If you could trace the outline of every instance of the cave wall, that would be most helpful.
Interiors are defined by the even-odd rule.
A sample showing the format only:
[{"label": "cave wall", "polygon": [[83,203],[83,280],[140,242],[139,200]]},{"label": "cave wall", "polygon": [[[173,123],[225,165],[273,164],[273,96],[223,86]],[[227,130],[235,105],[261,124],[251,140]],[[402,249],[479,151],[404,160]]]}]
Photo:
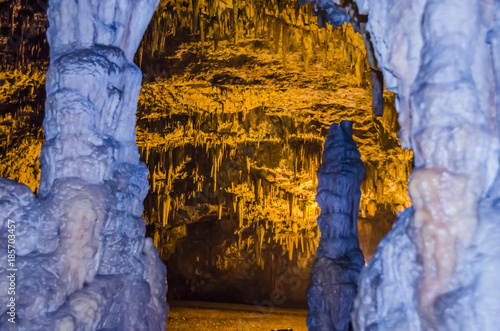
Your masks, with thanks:
[{"label": "cave wall", "polygon": [[4,330],[84,330],[107,329],[164,330],[167,316],[165,270],[151,239],[145,237],[145,222],[141,217],[143,207],[142,202],[148,190],[147,168],[140,160],[135,138],[135,114],[142,73],[131,61],[158,1],[105,1],[95,5],[89,1],[53,0],[48,9],[50,25],[47,35],[51,48],[50,64],[46,77],[46,98],[44,126],[45,141],[40,155],[41,177],[38,197],[28,186],[0,177],[1,248],[0,285],[2,289],[0,326]]},{"label": "cave wall", "polygon": [[17,0],[9,0],[0,2],[0,65],[4,71],[14,68],[18,69],[35,64],[40,64],[48,58],[49,50],[49,46],[45,34],[48,24],[46,13],[48,6],[48,0],[27,1]]},{"label": "cave wall", "polygon": [[[149,165],[151,184],[144,215],[148,222],[148,232],[153,237],[163,259],[167,260],[173,297],[227,300],[260,303],[270,299],[273,289],[285,295],[287,305],[305,305],[305,294],[319,237],[316,219],[320,212],[315,202],[316,174],[323,152],[323,143],[331,124],[346,119],[354,120],[354,139],[358,143],[367,174],[361,186],[362,194],[359,218],[360,243],[367,259],[371,257],[380,239],[390,230],[396,213],[409,205],[405,184],[412,165],[412,152],[400,149],[395,132],[397,125],[392,96],[387,93],[385,117],[374,119],[368,90],[370,77],[362,37],[346,24],[335,30],[329,25],[318,28],[319,12],[311,6],[297,7],[293,2],[258,6],[258,2],[247,2],[240,13],[238,42],[234,42],[234,21],[229,14],[210,14],[209,7],[202,7],[205,37],[201,37],[201,27],[192,27],[192,7],[181,7],[177,1],[170,1],[155,14],[143,41],[142,66],[147,78],[140,96],[138,120],[138,144],[144,161]],[[224,31],[216,31],[219,21],[226,21]],[[213,290],[224,283],[227,290]],[[159,33],[164,29],[169,31],[167,35]]]},{"label": "cave wall", "polygon": [[[380,240],[392,226],[395,210],[400,210],[409,203],[405,194],[406,179],[411,167],[411,153],[403,152],[397,144],[397,138],[387,119],[374,120],[370,107],[369,93],[352,85],[353,80],[335,79],[334,71],[322,71],[320,62],[313,74],[322,76],[315,88],[309,87],[312,79],[299,68],[291,72],[269,62],[279,60],[279,56],[258,41],[241,39],[249,46],[236,48],[221,41],[221,53],[207,52],[202,63],[187,62],[183,72],[161,81],[145,82],[140,98],[138,124],[138,143],[143,159],[149,166],[151,182],[150,194],[146,200],[145,217],[163,258],[167,260],[171,284],[180,297],[213,299],[227,291],[214,291],[215,284],[220,282],[233,287],[231,299],[254,303],[255,294],[250,288],[262,289],[258,302],[268,299],[275,286],[286,293],[287,303],[305,302],[305,293],[309,280],[300,276],[290,286],[280,278],[291,282],[289,272],[299,269],[301,274],[309,274],[319,238],[315,218],[320,214],[314,199],[316,187],[316,173],[323,151],[323,142],[330,124],[345,119],[354,119],[354,138],[359,145],[363,160],[367,165],[367,177],[362,185],[361,213],[359,217],[361,245],[368,259]],[[179,50],[179,58],[196,55],[194,49],[185,47]],[[300,59],[290,57],[290,65],[300,66]],[[203,222],[210,222],[214,227],[202,226]],[[197,249],[188,248],[195,240]],[[264,56],[255,56],[255,50],[259,50]],[[243,64],[237,64],[240,58],[246,59]],[[204,227],[201,232],[189,229]],[[388,102],[387,116],[392,112]],[[173,280],[175,274],[183,276]]]}]

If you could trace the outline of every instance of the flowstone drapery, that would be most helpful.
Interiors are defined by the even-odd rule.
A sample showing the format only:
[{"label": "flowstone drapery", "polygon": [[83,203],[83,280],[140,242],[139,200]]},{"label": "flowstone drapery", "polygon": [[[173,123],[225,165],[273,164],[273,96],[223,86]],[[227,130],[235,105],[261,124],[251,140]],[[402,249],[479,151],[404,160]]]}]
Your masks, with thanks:
[{"label": "flowstone drapery", "polygon": [[[142,217],[142,202],[148,191],[147,168],[140,160],[135,138],[135,114],[142,74],[132,61],[135,51],[159,0],[90,1],[50,0],[48,12],[50,27],[47,34],[51,49],[51,62],[46,78],[47,97],[44,130],[46,140],[40,156],[42,173],[39,194],[36,199],[27,186],[5,179],[0,179],[0,294],[0,329],[5,330],[89,330],[104,329],[127,330],[164,330],[167,315],[165,269],[150,238],[145,239],[145,223]],[[15,231],[15,259],[8,265],[7,250],[9,224]],[[6,276],[15,273],[15,295],[11,297],[7,290],[12,284]],[[8,304],[15,299],[15,315],[7,314]],[[14,316],[15,324],[8,320]]]},{"label": "flowstone drapery", "polygon": [[350,314],[356,294],[357,284],[359,273],[364,264],[363,254],[360,249],[357,232],[357,222],[361,194],[360,186],[364,173],[364,167],[355,143],[352,137],[352,121],[342,121],[340,125],[334,124],[330,127],[323,154],[323,161],[318,171],[318,185],[316,199],[321,209],[321,214],[318,218],[318,225],[321,231],[321,237],[311,275],[311,284],[307,293],[309,308],[307,323],[309,330],[325,330],[348,331],[350,323]]}]

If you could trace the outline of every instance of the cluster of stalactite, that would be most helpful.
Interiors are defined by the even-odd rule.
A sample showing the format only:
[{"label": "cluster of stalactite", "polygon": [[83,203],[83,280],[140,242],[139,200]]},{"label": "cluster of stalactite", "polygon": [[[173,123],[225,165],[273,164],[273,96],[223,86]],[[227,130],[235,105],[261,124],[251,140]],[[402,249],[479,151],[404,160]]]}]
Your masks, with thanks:
[{"label": "cluster of stalactite", "polygon": [[44,114],[43,105],[45,98],[45,72],[48,60],[48,45],[45,34],[48,23],[46,13],[47,1],[36,1],[30,2],[18,0],[0,2],[0,65],[2,69],[0,73],[0,154],[3,155],[0,176],[12,179],[25,184],[37,194],[40,177],[40,169],[38,158],[42,144],[44,140],[41,126]]},{"label": "cluster of stalactite", "polygon": [[[161,3],[150,24],[143,40],[136,58],[137,62],[142,66],[144,57],[157,60],[169,55],[174,37],[178,34],[189,34],[197,39],[200,44],[199,51],[202,55],[208,50],[217,48],[220,40],[232,40],[235,44],[243,38],[267,39],[275,53],[280,53],[283,66],[291,65],[287,59],[291,51],[301,50],[303,65],[307,71],[317,54],[325,66],[347,66],[355,74],[357,86],[366,86],[370,75],[362,36],[354,31],[351,25],[346,24],[337,29],[322,22],[319,8],[310,4],[301,7],[297,1],[256,0],[246,1],[193,0],[189,2],[177,0],[168,0]],[[342,56],[331,60],[333,47],[342,50]]]},{"label": "cluster of stalactite", "polygon": [[[254,90],[236,86],[215,86],[206,82],[165,84],[158,81],[144,84],[139,100],[138,142],[143,160],[148,164],[150,175],[150,193],[146,201],[145,215],[162,257],[167,259],[175,250],[175,242],[186,234],[185,225],[196,222],[209,215],[218,219],[228,219],[239,224],[239,242],[246,239],[241,237],[247,228],[254,228],[257,234],[264,228],[269,234],[265,241],[260,237],[256,255],[260,256],[261,245],[269,241],[279,243],[291,260],[297,253],[300,258],[313,255],[317,244],[318,234],[314,219],[319,213],[314,197],[317,182],[315,173],[322,157],[324,137],[328,129],[329,118],[313,125],[311,119],[294,116],[289,112],[273,110],[273,92],[266,96]],[[412,164],[411,153],[401,150],[394,133],[395,124],[395,110],[388,107],[383,118],[376,120],[368,113],[360,113],[353,109],[339,107],[326,111],[335,118],[352,118],[357,120],[354,132],[368,173],[361,187],[363,194],[361,201],[360,226],[361,238],[368,240],[378,225],[370,221],[382,210],[384,217],[409,205],[406,189],[406,180]],[[380,228],[379,240],[390,228],[394,219],[393,213]],[[258,257],[258,264],[265,263]],[[376,243],[369,247],[374,251]],[[320,109],[318,115],[326,110]]]},{"label": "cluster of stalactite", "polygon": [[[371,165],[367,168],[367,173],[366,178],[362,185],[363,196],[360,209],[362,217],[374,216],[378,208],[383,207],[387,209],[392,209],[396,211],[402,211],[410,202],[405,192],[406,182],[411,170],[412,154],[410,150],[404,150],[400,155],[394,156],[390,156],[383,164]],[[388,202],[379,202],[386,200],[382,197],[386,194],[399,195],[398,203],[392,204]],[[403,159],[395,158],[402,155]],[[388,185],[390,181],[392,185]]]},{"label": "cluster of stalactite", "polygon": [[[162,1],[151,22],[139,49],[136,59],[141,64],[143,54],[164,54],[170,47],[173,40],[168,38],[182,31],[190,31],[199,39],[203,29],[205,35],[202,40],[214,42],[234,36],[235,24],[234,8],[238,8],[237,20],[241,36],[265,38],[286,63],[287,53],[301,49],[303,61],[308,61],[318,54],[322,54],[321,61],[331,69],[346,66],[353,72],[358,86],[364,85],[368,81],[367,74],[366,56],[361,36],[353,31],[352,26],[343,26],[337,30],[328,25],[318,29],[315,7],[310,5],[300,6],[291,0],[284,3],[256,1],[236,4],[214,1],[208,2],[189,2]],[[5,82],[0,86],[2,97],[2,108],[9,107],[2,112],[5,137],[2,141],[2,151],[22,149],[32,156],[27,165],[37,164],[38,151],[43,141],[40,126],[43,110],[44,87],[43,83],[48,51],[45,35],[45,30],[48,24],[45,11],[47,7],[46,1],[31,3],[14,0],[0,3],[3,37],[1,44],[5,54],[15,54],[19,59],[8,58],[6,63],[22,66],[22,72],[4,72],[0,78]],[[39,174],[37,165],[33,174],[27,169],[14,174],[15,167],[8,166],[2,170],[2,175],[23,182],[36,191]],[[12,130],[8,130],[9,123],[18,123],[24,126],[17,131],[26,131],[25,122],[31,132],[27,139],[13,139]],[[13,37],[17,38],[16,47],[21,47],[24,52],[12,51]],[[163,122],[166,126],[174,123],[165,117]],[[194,15],[193,5],[197,8],[199,15]],[[36,67],[32,70],[31,63],[39,62]],[[341,51],[339,57],[339,52],[330,52],[334,48]],[[154,102],[162,102],[163,98],[157,98]],[[165,104],[159,104],[158,108],[165,108]],[[220,122],[220,117],[214,120]]]},{"label": "cluster of stalactite", "polygon": [[12,66],[19,68],[48,57],[49,47],[46,38],[45,33],[48,23],[46,12],[48,5],[48,0],[29,1],[17,0],[7,0],[0,3],[0,43],[0,58],[1,64],[4,69]]},{"label": "cluster of stalactite", "polygon": [[[386,94],[384,117],[375,119],[371,114],[369,95],[366,89],[369,73],[362,39],[350,25],[334,29],[328,25],[319,28],[315,9],[309,5],[300,7],[290,1],[286,3],[250,3],[238,5],[238,34],[235,34],[233,7],[228,7],[209,20],[211,6],[198,2],[198,16],[193,14],[193,3],[162,2],[151,22],[135,58],[146,77],[139,98],[137,137],[141,154],[149,169],[150,191],[146,199],[144,216],[148,223],[148,235],[152,236],[164,260],[185,256],[176,251],[189,236],[190,227],[209,221],[234,224],[226,238],[230,244],[207,258],[215,264],[208,267],[233,272],[241,259],[248,259],[264,274],[275,278],[292,266],[310,266],[319,240],[319,232],[315,219],[320,212],[314,200],[317,182],[316,174],[323,152],[322,146],[330,124],[346,119],[354,121],[354,137],[366,167],[366,178],[363,182],[359,223],[360,245],[368,259],[378,242],[392,226],[396,211],[409,205],[406,189],[407,174],[411,167],[411,156],[401,149],[395,135],[397,127],[393,96]],[[44,138],[39,125],[25,116],[37,117],[40,101],[26,99],[32,89],[43,90],[44,75],[34,69],[16,74],[11,71],[0,74],[10,84],[1,86],[5,103],[13,109],[2,116],[2,141],[7,155],[0,167],[1,175],[27,184],[36,192],[39,179],[38,153]],[[245,264],[241,269],[247,272],[252,268]],[[222,9],[222,2],[211,5]],[[310,273],[301,267],[304,275]]]},{"label": "cluster of stalactite", "polygon": [[[221,80],[214,76],[208,81],[187,82],[180,80],[144,84],[140,98],[141,111],[138,121],[138,136],[144,160],[148,163],[152,182],[151,193],[147,200],[146,217],[150,223],[155,225],[156,246],[171,253],[174,246],[170,244],[184,232],[166,226],[179,216],[178,210],[193,198],[193,192],[202,192],[208,184],[212,186],[212,195],[222,197],[210,202],[219,214],[251,215],[247,210],[256,201],[255,197],[233,202],[231,188],[221,189],[220,173],[224,172],[224,163],[240,156],[241,151],[249,148],[265,150],[272,155],[278,146],[282,151],[280,158],[288,162],[281,174],[276,171],[281,166],[268,161],[257,163],[252,157],[248,157],[250,167],[256,168],[249,177],[254,179],[238,178],[234,185],[242,191],[255,192],[254,186],[261,186],[263,194],[273,194],[267,186],[283,188],[283,192],[277,204],[288,206],[290,200],[297,211],[297,222],[303,219],[301,210],[314,210],[315,172],[321,159],[322,143],[330,123],[347,118],[355,121],[355,137],[366,165],[367,175],[362,187],[360,237],[367,238],[380,229],[380,238],[390,229],[392,218],[381,227],[375,226],[370,220],[383,209],[390,213],[409,205],[406,189],[407,174],[411,166],[411,155],[401,150],[395,138],[395,110],[389,107],[394,100],[387,100],[387,110],[381,120],[375,120],[363,111],[334,104],[323,105],[318,102],[306,113],[281,110],[296,92],[292,89],[285,93],[280,90],[263,92]],[[2,115],[2,149],[7,153],[1,168],[1,175],[25,183],[36,192],[39,179],[38,153],[43,140],[40,126],[41,104],[44,75],[29,68],[23,71],[13,71],[2,74],[7,84],[2,85],[2,101],[13,110]],[[182,162],[170,162],[169,156],[176,148],[189,149],[185,154],[194,161],[201,154],[207,161],[196,166],[196,172],[188,176],[196,179],[195,190],[179,194],[173,194],[176,175],[187,176]],[[312,253],[309,226],[315,227],[314,222],[308,222],[302,231],[274,231],[276,242],[280,242],[289,256]],[[256,176],[262,166],[284,178],[295,178],[301,183],[309,183],[307,189],[301,184],[295,190],[293,182],[281,183]],[[341,34],[354,33],[351,28],[330,31],[338,37],[330,39],[330,45],[350,45]],[[248,162],[241,159],[241,167],[246,169]],[[158,156],[151,155],[162,155],[163,161],[157,163]],[[292,234],[297,238],[285,239]],[[173,235],[174,240],[166,240]],[[247,183],[244,189],[241,183]]]},{"label": "cluster of stalactite", "polygon": [[[243,140],[228,141],[222,145],[217,136],[206,137],[201,142],[192,136],[194,131],[185,133],[187,137],[182,144],[175,146],[166,144],[153,146],[141,145],[141,155],[149,166],[151,187],[152,192],[146,201],[145,217],[156,224],[155,243],[165,257],[172,253],[169,241],[164,231],[183,224],[189,224],[209,215],[220,219],[225,218],[238,224],[239,243],[241,244],[243,232],[249,228],[254,228],[259,237],[257,255],[262,248],[265,232],[269,231],[273,233],[272,240],[280,244],[291,260],[294,254],[309,256],[313,253],[317,245],[314,228],[315,218],[319,212],[313,196],[314,184],[311,180],[307,191],[294,186],[313,176],[319,164],[321,151],[316,144],[295,140],[283,146],[281,141],[255,143]],[[283,168],[268,168],[271,163],[279,164],[282,159],[289,160],[288,164],[282,164]],[[258,263],[263,267],[264,261],[257,256]]]}]

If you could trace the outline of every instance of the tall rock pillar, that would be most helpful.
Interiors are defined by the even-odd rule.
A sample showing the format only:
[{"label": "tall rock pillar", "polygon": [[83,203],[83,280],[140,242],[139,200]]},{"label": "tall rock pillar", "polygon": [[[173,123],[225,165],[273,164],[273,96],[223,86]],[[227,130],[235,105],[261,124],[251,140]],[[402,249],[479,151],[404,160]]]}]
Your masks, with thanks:
[{"label": "tall rock pillar", "polygon": [[[0,179],[0,330],[164,330],[167,314],[165,269],[150,238],[145,238],[145,221],[141,218],[143,201],[148,191],[147,168],[140,160],[135,138],[135,116],[142,74],[132,60],[144,32],[159,0],[50,0],[48,9],[49,27],[47,34],[51,49],[50,65],[46,77],[46,115],[43,126],[46,139],[40,157],[42,174],[38,198],[25,186],[6,179]],[[8,305],[15,300],[14,324]],[[13,243],[14,254],[7,256],[7,243]],[[13,283],[15,288],[14,295],[5,290]]]},{"label": "tall rock pillar", "polygon": [[356,295],[358,276],[364,264],[363,254],[359,247],[357,228],[357,222],[361,194],[360,187],[364,172],[364,168],[356,145],[352,137],[352,121],[342,121],[340,125],[335,123],[330,127],[323,154],[323,161],[317,173],[318,177],[318,185],[316,199],[321,209],[321,214],[318,218],[318,225],[321,231],[321,237],[313,267],[311,278],[312,282],[307,293],[309,308],[307,323],[309,330],[325,330],[348,331],[351,319],[350,315]]},{"label": "tall rock pillar", "polygon": [[498,186],[494,184],[498,169],[498,98],[498,64],[497,23],[494,16],[499,6],[498,1],[438,0],[387,0],[375,1],[357,0],[358,8],[368,14],[368,29],[387,88],[397,94],[397,107],[401,129],[399,134],[403,147],[413,149],[415,169],[410,177],[409,191],[413,207],[401,215],[361,275],[359,292],[354,313],[355,328],[361,330],[496,330],[500,321],[498,310],[500,298],[495,276],[500,272],[498,236],[500,232],[498,196]]}]

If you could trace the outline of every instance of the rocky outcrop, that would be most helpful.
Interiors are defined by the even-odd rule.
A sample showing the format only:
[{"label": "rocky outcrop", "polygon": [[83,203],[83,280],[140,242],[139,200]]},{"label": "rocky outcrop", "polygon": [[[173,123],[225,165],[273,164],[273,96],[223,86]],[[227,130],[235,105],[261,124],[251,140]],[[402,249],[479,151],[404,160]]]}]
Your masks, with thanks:
[{"label": "rocky outcrop", "polygon": [[[90,330],[105,329],[134,330],[164,330],[167,316],[165,270],[151,239],[145,239],[145,223],[141,216],[143,208],[142,203],[148,191],[147,168],[140,160],[135,138],[135,115],[142,73],[131,61],[143,33],[159,1],[99,1],[50,1],[48,39],[51,45],[51,62],[46,78],[47,101],[44,128],[46,141],[41,152],[41,180],[39,194],[36,198],[27,186],[0,178],[1,251],[0,280],[1,294],[0,323],[2,330]],[[8,303],[15,301],[15,315],[7,314]],[[6,257],[8,243],[15,254]],[[14,284],[15,294],[5,291]],[[15,274],[14,282],[5,276]]]},{"label": "rocky outcrop", "polygon": [[360,154],[352,137],[352,121],[343,121],[339,124],[333,124],[330,128],[325,144],[322,163],[318,171],[318,185],[316,198],[321,209],[321,214],[318,218],[318,225],[321,231],[321,237],[311,276],[311,284],[307,293],[309,308],[307,323],[309,330],[327,330],[348,331],[350,324],[350,314],[356,293],[358,276],[364,263],[363,254],[360,249],[357,232],[357,222],[361,192],[359,188],[364,174],[364,168],[360,158]]},{"label": "rocky outcrop", "polygon": [[421,330],[494,330],[498,328],[498,316],[496,308],[500,303],[496,288],[494,277],[498,272],[498,244],[493,241],[498,232],[498,206],[494,203],[499,191],[494,184],[498,169],[498,136],[496,90],[498,60],[496,48],[492,48],[497,39],[494,16],[498,1],[394,1],[388,0],[375,2],[359,1],[359,6],[369,14],[368,30],[388,89],[398,94],[397,107],[401,129],[399,136],[404,147],[414,149],[415,168],[408,187],[414,210],[404,213],[362,274],[354,315],[355,327],[360,330],[391,330],[398,329]]}]

